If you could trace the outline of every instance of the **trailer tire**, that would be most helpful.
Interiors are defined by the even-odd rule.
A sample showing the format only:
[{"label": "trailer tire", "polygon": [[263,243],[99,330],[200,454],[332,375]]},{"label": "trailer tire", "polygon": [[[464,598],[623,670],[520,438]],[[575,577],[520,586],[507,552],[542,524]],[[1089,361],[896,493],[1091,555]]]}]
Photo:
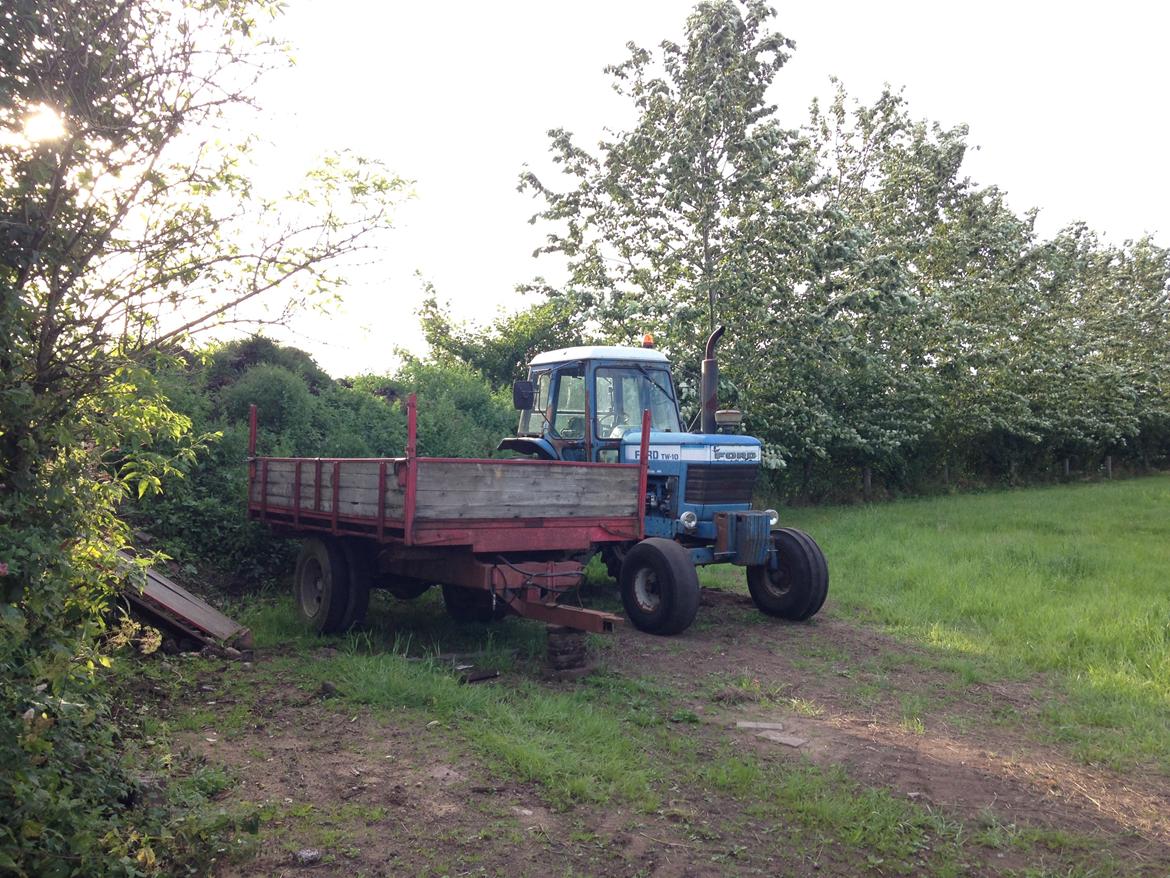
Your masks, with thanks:
[{"label": "trailer tire", "polygon": [[827,596],[829,581],[827,562],[821,549],[811,536],[795,528],[780,528],[772,533],[779,556],[779,568],[773,572],[767,565],[748,567],[747,574],[749,590],[756,606],[766,614],[794,621],[808,620],[821,609]]},{"label": "trailer tire", "polygon": [[697,614],[700,597],[700,587],[696,571],[689,552],[675,541],[659,538],[649,538],[632,547],[623,561],[620,578],[621,596],[627,615],[636,627],[648,633],[663,635],[677,634],[689,627]]},{"label": "trailer tire", "polygon": [[330,539],[312,538],[304,541],[296,566],[293,583],[294,600],[304,619],[319,633],[336,633],[343,630],[343,622],[349,606],[350,574],[344,550],[336,541]]},{"label": "trailer tire", "polygon": [[601,556],[602,560],[605,565],[608,576],[616,582],[620,581],[621,569],[625,557],[628,553],[629,549],[629,544],[616,544],[603,549]]},{"label": "trailer tire", "polygon": [[456,621],[466,623],[488,623],[501,619],[507,612],[507,604],[497,598],[493,606],[492,593],[486,590],[443,584],[442,589],[445,608],[449,616]]},{"label": "trailer tire", "polygon": [[380,586],[386,590],[394,597],[400,600],[414,600],[421,596],[432,587],[432,583],[424,580],[411,578],[391,574],[385,576],[381,579]]},{"label": "trailer tire", "polygon": [[349,572],[349,591],[346,609],[340,624],[340,630],[344,631],[363,624],[367,615],[371,589],[377,567],[377,546],[363,540],[344,540],[343,547]]}]

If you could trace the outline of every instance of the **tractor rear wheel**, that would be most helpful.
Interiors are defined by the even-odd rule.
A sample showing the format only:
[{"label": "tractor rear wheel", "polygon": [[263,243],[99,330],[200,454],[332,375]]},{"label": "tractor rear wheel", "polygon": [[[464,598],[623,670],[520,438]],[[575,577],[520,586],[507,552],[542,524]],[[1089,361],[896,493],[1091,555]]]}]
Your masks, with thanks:
[{"label": "tractor rear wheel", "polygon": [[494,603],[492,593],[486,590],[443,584],[442,589],[446,611],[451,618],[459,622],[468,622],[487,623],[503,618],[507,611],[507,604],[497,598]]},{"label": "tractor rear wheel", "polygon": [[696,571],[689,552],[675,541],[650,537],[631,548],[621,565],[620,590],[626,613],[637,628],[648,633],[664,635],[676,634],[688,628],[695,618],[699,606],[700,588]]},{"label": "tractor rear wheel", "polygon": [[293,588],[295,602],[305,620],[319,633],[335,633],[343,630],[350,599],[350,574],[344,550],[332,539],[312,538],[304,541],[295,570]]},{"label": "tractor rear wheel", "polygon": [[794,621],[808,620],[821,609],[827,596],[829,580],[827,562],[821,549],[808,534],[793,528],[780,528],[772,533],[778,555],[778,566],[773,570],[767,565],[748,567],[747,572],[749,591],[757,607],[766,614]]}]

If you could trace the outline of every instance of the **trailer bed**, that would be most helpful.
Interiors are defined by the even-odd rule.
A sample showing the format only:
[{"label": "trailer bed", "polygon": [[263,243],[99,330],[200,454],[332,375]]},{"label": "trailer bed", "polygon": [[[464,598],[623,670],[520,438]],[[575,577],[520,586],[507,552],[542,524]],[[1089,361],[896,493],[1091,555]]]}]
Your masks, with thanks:
[{"label": "trailer bed", "polygon": [[477,553],[587,550],[599,544],[640,540],[643,535],[646,457],[640,465],[512,459],[460,459],[419,457],[415,454],[416,412],[413,398],[409,400],[407,456],[399,458],[304,458],[250,457],[248,516],[288,533],[317,531],[336,535],[357,536],[410,546],[460,546]]}]

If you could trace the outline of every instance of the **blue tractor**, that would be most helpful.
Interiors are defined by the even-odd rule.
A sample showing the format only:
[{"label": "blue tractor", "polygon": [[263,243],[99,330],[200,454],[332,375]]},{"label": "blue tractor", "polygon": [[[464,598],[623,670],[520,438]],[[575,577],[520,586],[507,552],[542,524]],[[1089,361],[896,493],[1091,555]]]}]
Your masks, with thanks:
[{"label": "blue tractor", "polygon": [[700,592],[696,567],[727,562],[746,567],[749,590],[757,607],[766,614],[790,620],[807,620],[820,610],[828,593],[828,572],[825,557],[813,538],[794,528],[780,527],[776,510],[752,510],[752,497],[762,459],[761,441],[738,433],[742,413],[718,408],[715,348],[724,330],[720,327],[708,339],[701,374],[701,410],[694,433],[683,426],[668,359],[653,347],[649,335],[643,347],[595,346],[573,347],[540,354],[530,363],[529,378],[513,385],[514,404],[521,412],[517,436],[501,441],[499,448],[550,460],[639,463],[643,411],[650,413],[645,540],[609,547],[602,554],[611,575],[618,580],[626,614],[639,629],[656,634],[675,634],[688,628],[698,611]]}]

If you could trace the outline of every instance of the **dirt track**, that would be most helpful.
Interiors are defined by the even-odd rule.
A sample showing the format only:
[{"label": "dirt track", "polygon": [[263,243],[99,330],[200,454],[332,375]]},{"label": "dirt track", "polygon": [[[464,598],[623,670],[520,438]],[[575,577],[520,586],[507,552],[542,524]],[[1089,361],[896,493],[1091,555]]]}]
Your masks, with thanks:
[{"label": "dirt track", "polygon": [[[963,686],[915,650],[835,618],[831,610],[809,625],[789,626],[762,620],[743,596],[706,592],[699,622],[681,637],[653,638],[625,628],[600,651],[598,666],[614,673],[653,680],[677,692],[677,706],[699,720],[671,728],[694,737],[700,752],[731,744],[770,764],[804,760],[845,769],[852,778],[952,816],[973,832],[1049,831],[1088,839],[1119,874],[1170,875],[1170,799],[1165,778],[1151,774],[1129,777],[1078,763],[1063,752],[1026,736],[1042,682]],[[191,750],[232,767],[241,781],[233,796],[272,806],[256,858],[222,866],[222,876],[461,874],[546,875],[891,875],[880,863],[862,863],[831,848],[812,849],[785,843],[786,830],[748,816],[736,800],[677,786],[656,814],[580,805],[562,813],[548,807],[536,786],[517,782],[475,757],[450,733],[418,723],[400,726],[338,701],[307,698],[299,680],[269,673],[262,658],[250,671],[258,693],[246,731],[227,738],[201,731],[182,737]],[[1054,865],[1017,846],[973,846],[964,874],[1012,874]],[[807,742],[796,748],[760,738],[754,730],[736,728],[742,720],[780,723],[784,733]],[[294,853],[303,847],[322,850],[322,860],[300,866]]]}]

